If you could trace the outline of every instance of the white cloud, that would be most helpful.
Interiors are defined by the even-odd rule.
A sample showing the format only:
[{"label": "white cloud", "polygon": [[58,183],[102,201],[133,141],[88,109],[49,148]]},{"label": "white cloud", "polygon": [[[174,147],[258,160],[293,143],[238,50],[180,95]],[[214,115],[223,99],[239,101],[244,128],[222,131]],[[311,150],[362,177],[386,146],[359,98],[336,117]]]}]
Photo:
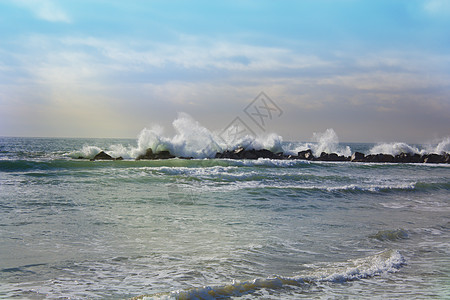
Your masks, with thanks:
[{"label": "white cloud", "polygon": [[427,12],[434,14],[439,14],[450,15],[450,1],[446,0],[428,0],[424,2],[424,7]]},{"label": "white cloud", "polygon": [[152,68],[163,68],[170,65],[187,69],[214,69],[230,71],[258,71],[284,69],[299,69],[311,67],[323,66],[327,63],[315,55],[301,55],[289,49],[273,47],[268,47],[212,41],[208,40],[183,40],[178,44],[170,44],[142,42],[139,48],[144,50],[138,51],[130,47],[123,46],[126,42],[114,42],[91,37],[86,39],[74,38],[64,38],[61,43],[71,47],[86,46],[95,49],[114,64],[127,68],[139,66],[143,69]]},{"label": "white cloud", "polygon": [[61,22],[70,23],[71,20],[67,13],[52,0],[16,0],[13,2],[29,10],[38,18],[46,21],[53,22]]}]

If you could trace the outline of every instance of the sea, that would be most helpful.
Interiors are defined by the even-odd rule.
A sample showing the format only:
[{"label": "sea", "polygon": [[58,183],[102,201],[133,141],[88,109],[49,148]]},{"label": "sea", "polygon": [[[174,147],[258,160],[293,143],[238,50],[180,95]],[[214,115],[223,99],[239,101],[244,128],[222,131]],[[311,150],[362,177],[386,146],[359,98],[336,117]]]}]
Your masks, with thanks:
[{"label": "sea", "polygon": [[[157,129],[145,130],[135,139],[28,138],[0,137],[0,298],[7,299],[371,299],[450,299],[450,165],[340,162],[315,162],[300,160],[247,160],[215,159],[214,154],[221,145],[202,133],[164,137]],[[331,151],[348,155],[353,152],[436,152],[449,150],[450,138],[431,145],[338,143],[334,131],[328,130],[315,143],[289,142],[273,136],[257,139],[247,138],[234,146],[269,148],[290,153],[309,147],[316,152]],[[168,150],[193,159],[134,160],[148,147]],[[90,161],[99,150],[124,159],[115,161]]]}]

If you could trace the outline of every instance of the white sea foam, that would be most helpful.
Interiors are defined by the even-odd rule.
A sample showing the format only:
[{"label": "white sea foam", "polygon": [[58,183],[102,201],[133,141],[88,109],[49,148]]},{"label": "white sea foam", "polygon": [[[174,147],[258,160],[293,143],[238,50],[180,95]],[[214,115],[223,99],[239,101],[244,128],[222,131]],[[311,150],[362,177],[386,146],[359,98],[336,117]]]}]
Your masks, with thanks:
[{"label": "white sea foam", "polygon": [[421,149],[417,147],[409,145],[405,143],[398,142],[392,143],[381,143],[376,145],[370,149],[369,154],[377,154],[381,153],[384,154],[397,155],[402,153],[415,154],[419,154],[421,155],[433,153],[438,154],[450,153],[450,137],[446,137],[440,141],[436,144],[432,145],[428,145]]},{"label": "white sea foam", "polygon": [[131,157],[136,157],[140,154],[145,153],[146,149],[152,148],[153,152],[157,152],[167,150],[176,156],[181,157],[208,158],[214,157],[217,152],[222,152],[225,150],[233,150],[243,146],[246,149],[261,149],[265,148],[274,152],[282,151],[281,143],[283,138],[275,134],[269,134],[266,136],[255,137],[249,136],[244,136],[230,144],[226,144],[219,136],[201,125],[201,124],[185,113],[180,113],[177,119],[173,121],[173,127],[176,133],[174,137],[169,137],[165,136],[161,127],[157,126],[147,129],[143,129],[139,135],[138,140],[138,147],[131,150]]},{"label": "white sea foam", "polygon": [[450,153],[450,137],[446,137],[441,141],[434,147],[432,146],[428,146],[430,147],[425,150],[429,153],[438,153],[436,154]]},{"label": "white sea foam", "polygon": [[218,286],[207,286],[181,291],[174,291],[170,293],[142,296],[137,299],[212,299],[234,297],[238,297],[246,294],[250,294],[261,289],[269,289],[276,290],[288,286],[308,287],[311,284],[318,284],[328,282],[339,283],[373,277],[388,273],[397,272],[405,263],[404,257],[396,250],[385,250],[385,251],[363,258],[351,260],[344,262],[315,267],[313,272],[292,277],[275,276],[266,278],[255,279],[247,281],[233,281],[232,283]]},{"label": "white sea foam", "polygon": [[[112,145],[107,149],[101,149],[95,146],[85,146],[80,150],[69,153],[68,156],[74,158],[82,157],[87,158],[92,158],[102,150],[114,157],[122,157],[126,159],[132,159],[144,154],[149,147],[155,153],[166,150],[178,157],[209,158],[213,158],[217,152],[222,152],[226,150],[234,150],[242,146],[245,150],[256,149],[266,149],[276,153],[281,152],[295,155],[300,151],[311,149],[315,157],[320,156],[322,152],[348,156],[352,154],[351,147],[339,145],[339,139],[332,127],[321,133],[313,133],[313,141],[292,147],[292,145],[283,147],[283,139],[279,134],[271,133],[261,136],[256,136],[245,135],[227,142],[222,139],[222,135],[211,131],[185,113],[180,113],[172,124],[176,134],[171,137],[164,134],[164,129],[158,125],[154,126],[149,129],[145,128],[138,134],[137,147],[118,145]],[[395,155],[402,153],[417,154],[438,153],[450,152],[450,136],[436,144],[428,146],[422,149],[403,143],[383,143],[375,145],[368,153],[372,154],[381,153]]]},{"label": "white sea foam", "polygon": [[71,152],[67,155],[72,158],[77,158],[81,157],[86,158],[92,158],[96,155],[101,151],[103,151],[98,147],[94,146],[84,145],[82,149],[77,151],[75,151]]},{"label": "white sea foam", "polygon": [[370,154],[377,154],[381,153],[384,154],[397,155],[401,153],[415,154],[419,154],[421,151],[417,148],[409,145],[405,143],[385,143],[383,144],[378,144],[374,146],[374,147],[369,150]]},{"label": "white sea foam", "polygon": [[296,154],[301,151],[311,149],[315,156],[320,156],[322,152],[329,153],[335,153],[339,155],[349,156],[352,154],[349,146],[342,147],[339,143],[339,139],[335,131],[331,127],[322,133],[313,133],[313,137],[314,143],[305,143],[299,146],[292,151],[287,151],[292,154]]}]

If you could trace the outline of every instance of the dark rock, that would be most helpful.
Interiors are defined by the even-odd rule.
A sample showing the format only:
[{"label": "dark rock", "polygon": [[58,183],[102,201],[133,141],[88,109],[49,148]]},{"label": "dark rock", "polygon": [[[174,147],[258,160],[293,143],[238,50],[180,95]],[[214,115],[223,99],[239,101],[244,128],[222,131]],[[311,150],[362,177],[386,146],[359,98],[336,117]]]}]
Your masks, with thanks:
[{"label": "dark rock", "polygon": [[215,158],[241,159],[254,159],[263,158],[282,159],[284,158],[283,153],[279,153],[275,154],[269,150],[265,149],[257,150],[253,149],[249,150],[245,150],[245,149],[241,147],[233,151],[227,150],[221,153],[220,152],[216,153]]},{"label": "dark rock", "polygon": [[401,153],[394,157],[394,162],[399,163],[416,163],[423,162],[422,160],[421,162],[421,157],[419,154]]},{"label": "dark rock", "polygon": [[176,157],[170,153],[170,152],[166,150],[158,152],[154,155],[155,159],[171,159]]},{"label": "dark rock", "polygon": [[411,155],[408,153],[400,153],[394,157],[394,161],[397,163],[410,163],[411,161]]},{"label": "dark rock", "polygon": [[123,160],[123,158],[124,157],[120,156],[116,158],[114,159],[116,160]]},{"label": "dark rock", "polygon": [[234,153],[240,156],[244,154],[243,153],[245,152],[245,149],[242,147],[240,147],[234,151]]},{"label": "dark rock", "polygon": [[365,156],[366,155],[360,152],[356,152],[354,153],[353,153],[350,159],[350,161],[355,162],[360,162],[364,161]]},{"label": "dark rock", "polygon": [[170,151],[164,150],[154,154],[151,148],[148,148],[145,154],[142,154],[137,157],[136,160],[140,160],[145,159],[145,160],[164,159],[169,159],[174,158],[176,157],[169,152]]},{"label": "dark rock", "polygon": [[301,159],[308,159],[308,160],[313,158],[314,157],[312,152],[309,148],[308,150],[306,150],[298,152],[298,158]]},{"label": "dark rock", "polygon": [[373,154],[365,156],[365,157],[363,161],[366,162],[383,163],[394,162],[394,156],[389,154]]},{"label": "dark rock", "polygon": [[95,155],[93,159],[91,159],[92,161],[99,160],[114,160],[114,158],[103,151],[100,152],[96,155]]},{"label": "dark rock", "polygon": [[233,150],[233,152],[228,150],[225,150],[225,151],[221,153],[217,153],[215,157],[216,158],[226,158],[230,159],[237,158],[237,156],[234,152]]},{"label": "dark rock", "polygon": [[314,160],[315,158],[313,154],[312,155],[312,151],[311,153],[306,153],[304,157],[306,160]]},{"label": "dark rock", "polygon": [[389,154],[382,154],[380,157],[380,162],[386,162],[391,163],[389,162],[394,162],[394,156]]},{"label": "dark rock", "polygon": [[428,154],[423,156],[424,163],[445,163],[446,158],[445,157],[444,155],[434,154]]},{"label": "dark rock", "polygon": [[417,154],[415,154],[411,156],[411,163],[420,163],[421,161],[421,155]]},{"label": "dark rock", "polygon": [[262,150],[257,150],[255,151],[259,159],[260,158],[274,158],[274,153],[269,150],[265,149],[260,149]]},{"label": "dark rock", "polygon": [[450,163],[450,154],[449,153],[445,153],[444,155],[445,159],[445,163]]},{"label": "dark rock", "polygon": [[243,156],[244,156],[245,159],[258,159],[258,155],[257,155],[255,150],[248,150],[250,151],[246,151]]},{"label": "dark rock", "polygon": [[155,159],[155,157],[151,148],[149,148],[147,149],[145,154],[142,154],[136,157],[136,160],[147,159]]},{"label": "dark rock", "polygon": [[345,161],[348,159],[344,156],[339,156],[338,154],[334,153],[330,153],[330,154],[323,152],[322,152],[320,156],[320,157],[317,158],[317,160],[322,161]]}]

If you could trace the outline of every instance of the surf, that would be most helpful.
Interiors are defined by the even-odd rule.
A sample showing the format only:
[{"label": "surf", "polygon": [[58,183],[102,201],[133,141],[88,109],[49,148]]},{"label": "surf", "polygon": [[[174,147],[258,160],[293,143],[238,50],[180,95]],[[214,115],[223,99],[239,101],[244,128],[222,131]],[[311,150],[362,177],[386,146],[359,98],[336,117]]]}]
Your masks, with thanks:
[{"label": "surf", "polygon": [[[175,134],[171,136],[166,134],[164,128],[158,125],[142,129],[138,135],[135,145],[112,144],[104,148],[94,145],[85,144],[82,148],[65,154],[67,158],[76,159],[80,158],[92,159],[102,151],[113,157],[121,157],[128,160],[135,159],[144,154],[149,148],[155,154],[166,150],[175,157],[202,159],[215,157],[217,153],[242,149],[246,151],[267,149],[273,153],[282,153],[286,156],[295,155],[302,151],[310,150],[314,157],[319,158],[322,153],[333,154],[343,157],[350,157],[353,151],[350,146],[340,142],[337,134],[331,127],[322,132],[313,132],[311,142],[284,142],[282,136],[276,133],[269,133],[257,136],[245,135],[230,142],[221,138],[221,132],[212,131],[201,124],[186,113],[180,113],[172,123]],[[394,156],[403,154],[408,155],[422,155],[434,154],[443,155],[450,152],[450,136],[435,143],[420,146],[407,144],[402,142],[386,143],[377,143],[363,153],[367,155],[374,155],[381,154]]]},{"label": "surf", "polygon": [[144,295],[133,298],[135,300],[166,299],[211,299],[237,297],[254,293],[260,289],[280,290],[291,287],[307,288],[311,285],[334,283],[340,284],[357,280],[379,276],[383,274],[398,272],[406,263],[406,260],[398,250],[389,249],[378,253],[362,258],[348,260],[340,263],[331,263],[316,267],[308,273],[298,275],[290,277],[276,275],[271,277],[261,278],[257,278],[246,281],[234,281],[227,284],[212,286],[204,286],[202,287],[148,295]]}]

